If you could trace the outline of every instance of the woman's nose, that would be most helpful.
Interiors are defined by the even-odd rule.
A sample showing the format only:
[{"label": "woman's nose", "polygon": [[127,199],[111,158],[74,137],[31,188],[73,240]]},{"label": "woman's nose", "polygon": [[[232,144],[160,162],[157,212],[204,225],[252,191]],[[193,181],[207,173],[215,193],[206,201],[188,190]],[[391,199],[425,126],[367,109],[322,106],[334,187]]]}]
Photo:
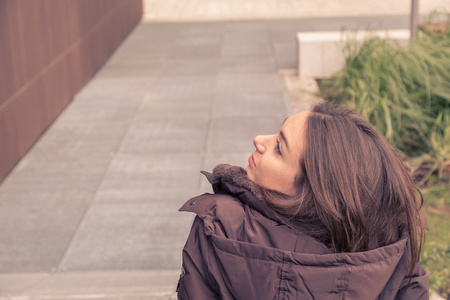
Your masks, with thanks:
[{"label": "woman's nose", "polygon": [[258,152],[263,153],[266,151],[266,141],[268,136],[258,135],[259,136],[255,136],[253,140],[253,144],[254,144]]}]

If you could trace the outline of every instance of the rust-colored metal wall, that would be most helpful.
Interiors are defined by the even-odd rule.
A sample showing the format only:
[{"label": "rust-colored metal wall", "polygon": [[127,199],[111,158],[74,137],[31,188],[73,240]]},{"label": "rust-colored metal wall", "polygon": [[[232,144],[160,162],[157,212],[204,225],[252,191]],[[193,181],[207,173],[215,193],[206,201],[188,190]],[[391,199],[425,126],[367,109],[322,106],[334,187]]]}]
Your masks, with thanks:
[{"label": "rust-colored metal wall", "polygon": [[108,58],[140,20],[142,15],[142,0],[41,0],[37,1],[21,0],[0,0],[0,182],[21,158],[80,89]]}]

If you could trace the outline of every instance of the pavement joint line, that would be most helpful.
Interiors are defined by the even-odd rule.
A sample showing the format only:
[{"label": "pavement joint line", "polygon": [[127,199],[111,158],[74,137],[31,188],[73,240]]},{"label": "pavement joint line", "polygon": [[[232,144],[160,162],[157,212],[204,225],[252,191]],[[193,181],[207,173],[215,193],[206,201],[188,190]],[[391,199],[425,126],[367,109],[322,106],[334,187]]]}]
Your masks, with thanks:
[{"label": "pavement joint line", "polygon": [[[64,265],[67,261],[70,250],[74,243],[80,231],[81,226],[87,215],[91,209],[97,203],[97,195],[102,184],[104,180],[109,168],[117,155],[124,139],[133,121],[124,123],[127,128],[123,133],[118,144],[113,152],[114,154],[113,156],[109,155],[109,162],[106,167],[100,179],[93,195],[90,201],[86,201],[86,208],[79,222],[75,232],[74,232],[62,257],[57,267],[56,266],[56,271],[60,271],[65,272],[66,268]],[[140,96],[139,104],[135,107],[134,115],[136,115],[138,110],[144,99],[144,95]],[[76,101],[76,95],[74,99]]]}]

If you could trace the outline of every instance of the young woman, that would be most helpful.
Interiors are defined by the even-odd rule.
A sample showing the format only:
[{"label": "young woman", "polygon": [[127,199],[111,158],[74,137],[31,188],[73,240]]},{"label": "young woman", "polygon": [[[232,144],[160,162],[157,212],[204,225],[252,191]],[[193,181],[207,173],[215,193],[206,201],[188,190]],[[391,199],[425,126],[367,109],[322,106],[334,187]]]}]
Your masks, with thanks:
[{"label": "young woman", "polygon": [[400,158],[367,121],[352,111],[324,102],[315,106],[309,111],[301,112],[287,119],[277,134],[266,136],[256,136],[253,141],[256,149],[249,158],[246,169],[228,165],[217,165],[212,174],[204,173],[213,186],[214,194],[205,194],[189,200],[180,210],[192,212],[197,215],[183,251],[183,268],[178,287],[178,299],[428,299],[428,277],[418,262],[424,226],[420,211],[423,200]]}]

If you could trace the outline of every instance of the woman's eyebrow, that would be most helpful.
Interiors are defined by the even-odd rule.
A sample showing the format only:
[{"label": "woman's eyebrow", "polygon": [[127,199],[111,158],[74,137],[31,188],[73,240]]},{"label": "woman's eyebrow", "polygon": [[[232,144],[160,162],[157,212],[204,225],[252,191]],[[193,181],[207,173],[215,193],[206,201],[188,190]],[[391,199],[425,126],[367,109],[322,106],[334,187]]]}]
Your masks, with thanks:
[{"label": "woman's eyebrow", "polygon": [[280,134],[281,138],[284,142],[288,151],[289,151],[289,147],[287,141],[287,140],[283,132],[283,131],[280,130]]}]

